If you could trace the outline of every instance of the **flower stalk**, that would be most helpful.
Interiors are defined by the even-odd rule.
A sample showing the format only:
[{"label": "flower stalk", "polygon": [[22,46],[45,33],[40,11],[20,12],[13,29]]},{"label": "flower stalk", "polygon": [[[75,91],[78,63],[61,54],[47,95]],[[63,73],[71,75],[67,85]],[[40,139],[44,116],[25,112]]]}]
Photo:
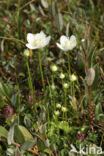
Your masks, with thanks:
[{"label": "flower stalk", "polygon": [[43,75],[42,64],[40,54],[40,49],[38,53],[39,64],[41,77],[43,89],[45,90],[45,89],[44,76]]},{"label": "flower stalk", "polygon": [[[67,109],[67,89],[64,89],[65,102],[65,106]],[[67,120],[67,110],[65,113],[65,117]]]},{"label": "flower stalk", "polygon": [[32,82],[32,78],[31,77],[29,65],[28,60],[28,58],[26,58],[26,63],[28,75],[28,83],[31,95],[32,95],[33,99],[34,111],[36,112],[37,109],[36,108],[35,99],[34,90]]},{"label": "flower stalk", "polygon": [[68,66],[69,74],[71,75],[70,63],[70,59],[69,52],[67,52],[67,54]]}]

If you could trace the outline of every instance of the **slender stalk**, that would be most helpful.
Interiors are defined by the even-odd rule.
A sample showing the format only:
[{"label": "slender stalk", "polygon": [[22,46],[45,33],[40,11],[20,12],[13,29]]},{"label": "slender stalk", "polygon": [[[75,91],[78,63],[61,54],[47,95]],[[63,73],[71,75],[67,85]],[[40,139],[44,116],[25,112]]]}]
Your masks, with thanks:
[{"label": "slender stalk", "polygon": [[[50,95],[51,104],[52,106],[52,96],[50,84],[48,78],[47,79],[47,83],[48,81]],[[49,108],[48,109],[48,130],[49,128],[50,115]],[[49,107],[49,106],[48,105],[48,107]]]},{"label": "slender stalk", "polygon": [[44,91],[45,89],[44,76],[43,75],[42,66],[40,54],[40,49],[38,53],[39,65],[40,69],[41,77],[43,87]]},{"label": "slender stalk", "polygon": [[68,65],[69,74],[71,75],[70,63],[70,59],[69,52],[67,52]]},{"label": "slender stalk", "polygon": [[[52,90],[53,97],[53,101],[54,111],[56,110],[55,99],[54,95],[54,91]],[[52,85],[54,85],[54,76],[52,72]]]},{"label": "slender stalk", "polygon": [[73,87],[71,82],[71,96],[73,96]]},{"label": "slender stalk", "polygon": [[[67,109],[67,89],[64,89],[65,101],[65,106]],[[65,112],[65,116],[67,119],[67,112]]]},{"label": "slender stalk", "polygon": [[30,71],[28,60],[28,58],[26,58],[26,63],[28,74],[28,82],[31,94],[33,99],[33,102],[35,113],[37,109],[36,107],[35,100],[34,90],[32,82],[32,80],[31,76]]},{"label": "slender stalk", "polygon": [[65,107],[67,107],[67,99],[66,94],[67,96],[67,91],[68,90],[64,89],[65,101]]},{"label": "slender stalk", "polygon": [[75,98],[75,93],[74,82],[72,82],[73,88],[73,95]]}]

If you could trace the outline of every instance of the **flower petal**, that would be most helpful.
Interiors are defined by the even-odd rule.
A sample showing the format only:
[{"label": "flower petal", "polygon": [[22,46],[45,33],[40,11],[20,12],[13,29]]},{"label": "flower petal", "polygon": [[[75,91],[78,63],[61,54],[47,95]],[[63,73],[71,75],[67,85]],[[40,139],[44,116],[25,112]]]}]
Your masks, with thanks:
[{"label": "flower petal", "polygon": [[69,40],[68,37],[67,37],[63,35],[60,37],[60,43],[62,44],[68,41]]},{"label": "flower petal", "polygon": [[73,48],[76,47],[77,43],[76,38],[73,34],[70,38],[70,41],[74,42],[73,43]]},{"label": "flower petal", "polygon": [[26,46],[27,48],[32,49],[39,49],[37,47],[33,47],[31,44],[27,43]]},{"label": "flower petal", "polygon": [[35,35],[36,34],[28,33],[27,36],[27,40],[30,44],[31,43],[34,41]]},{"label": "flower petal", "polygon": [[57,43],[55,44],[62,50],[64,50],[61,44]]},{"label": "flower petal", "polygon": [[57,43],[56,44],[60,49],[64,51],[68,51],[69,49],[69,47],[67,47],[63,48],[61,44]]},{"label": "flower petal", "polygon": [[44,33],[42,30],[39,34],[44,37],[46,37],[45,33]]},{"label": "flower petal", "polygon": [[70,38],[70,40],[74,41],[72,40],[74,40],[75,42],[76,38],[73,34]]},{"label": "flower petal", "polygon": [[49,44],[51,37],[52,36],[48,36],[46,39],[46,43]]}]

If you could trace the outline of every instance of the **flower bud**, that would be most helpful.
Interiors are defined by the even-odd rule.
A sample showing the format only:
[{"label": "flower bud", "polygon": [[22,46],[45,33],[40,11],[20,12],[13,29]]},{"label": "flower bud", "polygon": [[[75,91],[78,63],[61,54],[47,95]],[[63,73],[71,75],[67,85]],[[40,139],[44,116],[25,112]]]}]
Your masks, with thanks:
[{"label": "flower bud", "polygon": [[52,72],[56,72],[58,68],[57,67],[56,65],[51,65],[50,68]]},{"label": "flower bud", "polygon": [[77,78],[73,73],[70,77],[70,81],[74,82],[75,80],[76,82]]},{"label": "flower bud", "polygon": [[10,106],[6,106],[3,110],[3,114],[5,118],[9,118],[13,116],[15,112],[14,109],[14,107]]},{"label": "flower bud", "polygon": [[94,80],[95,76],[95,72],[94,67],[93,69],[92,67],[88,69],[88,72],[86,78],[85,78],[88,86],[91,86]]},{"label": "flower bud", "polygon": [[67,108],[66,107],[62,107],[62,111],[65,112],[67,112]]},{"label": "flower bud", "polygon": [[59,79],[64,79],[65,78],[65,74],[61,73],[60,73],[59,77],[61,78]]},{"label": "flower bud", "polygon": [[25,49],[24,52],[24,56],[29,57],[30,55],[30,51],[27,49]]},{"label": "flower bud", "polygon": [[81,41],[81,42],[85,42],[85,41],[84,37]]},{"label": "flower bud", "polygon": [[69,86],[69,84],[67,83],[63,83],[63,86],[66,90]]},{"label": "flower bud", "polygon": [[59,109],[61,108],[61,104],[56,104],[56,108],[60,108]]}]

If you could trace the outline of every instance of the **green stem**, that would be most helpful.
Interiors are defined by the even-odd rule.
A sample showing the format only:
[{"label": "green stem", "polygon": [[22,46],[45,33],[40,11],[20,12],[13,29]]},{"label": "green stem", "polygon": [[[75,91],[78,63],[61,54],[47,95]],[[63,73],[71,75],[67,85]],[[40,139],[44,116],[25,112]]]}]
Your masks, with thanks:
[{"label": "green stem", "polygon": [[[50,98],[51,104],[52,106],[52,96],[50,84],[48,79],[47,77],[47,81],[49,86]],[[49,108],[49,104],[48,106],[48,131],[49,129],[50,116],[49,115],[50,115]]]},{"label": "green stem", "polygon": [[26,58],[26,63],[28,74],[28,82],[31,94],[32,94],[33,102],[35,113],[37,109],[37,107],[36,109],[35,98],[34,91],[33,87],[32,80],[31,76],[30,71],[28,60],[28,58]]},{"label": "green stem", "polygon": [[[65,106],[67,109],[67,91],[68,90],[64,89],[65,101]],[[67,120],[67,112],[65,112],[65,116]]]},{"label": "green stem", "polygon": [[40,55],[40,51],[39,49],[38,56],[40,69],[41,77],[43,88],[45,91],[45,86],[43,74],[42,67],[41,59]]},{"label": "green stem", "polygon": [[71,76],[70,64],[70,59],[69,52],[67,52],[68,65],[69,73]]},{"label": "green stem", "polygon": [[75,93],[74,82],[72,82],[73,88],[73,95],[75,98]]},{"label": "green stem", "polygon": [[[53,113],[56,109],[55,100],[54,94],[54,91],[52,89],[53,101],[54,110]],[[54,85],[54,76],[52,72],[52,85]]]},{"label": "green stem", "polygon": [[73,86],[71,82],[71,96],[73,96]]}]

